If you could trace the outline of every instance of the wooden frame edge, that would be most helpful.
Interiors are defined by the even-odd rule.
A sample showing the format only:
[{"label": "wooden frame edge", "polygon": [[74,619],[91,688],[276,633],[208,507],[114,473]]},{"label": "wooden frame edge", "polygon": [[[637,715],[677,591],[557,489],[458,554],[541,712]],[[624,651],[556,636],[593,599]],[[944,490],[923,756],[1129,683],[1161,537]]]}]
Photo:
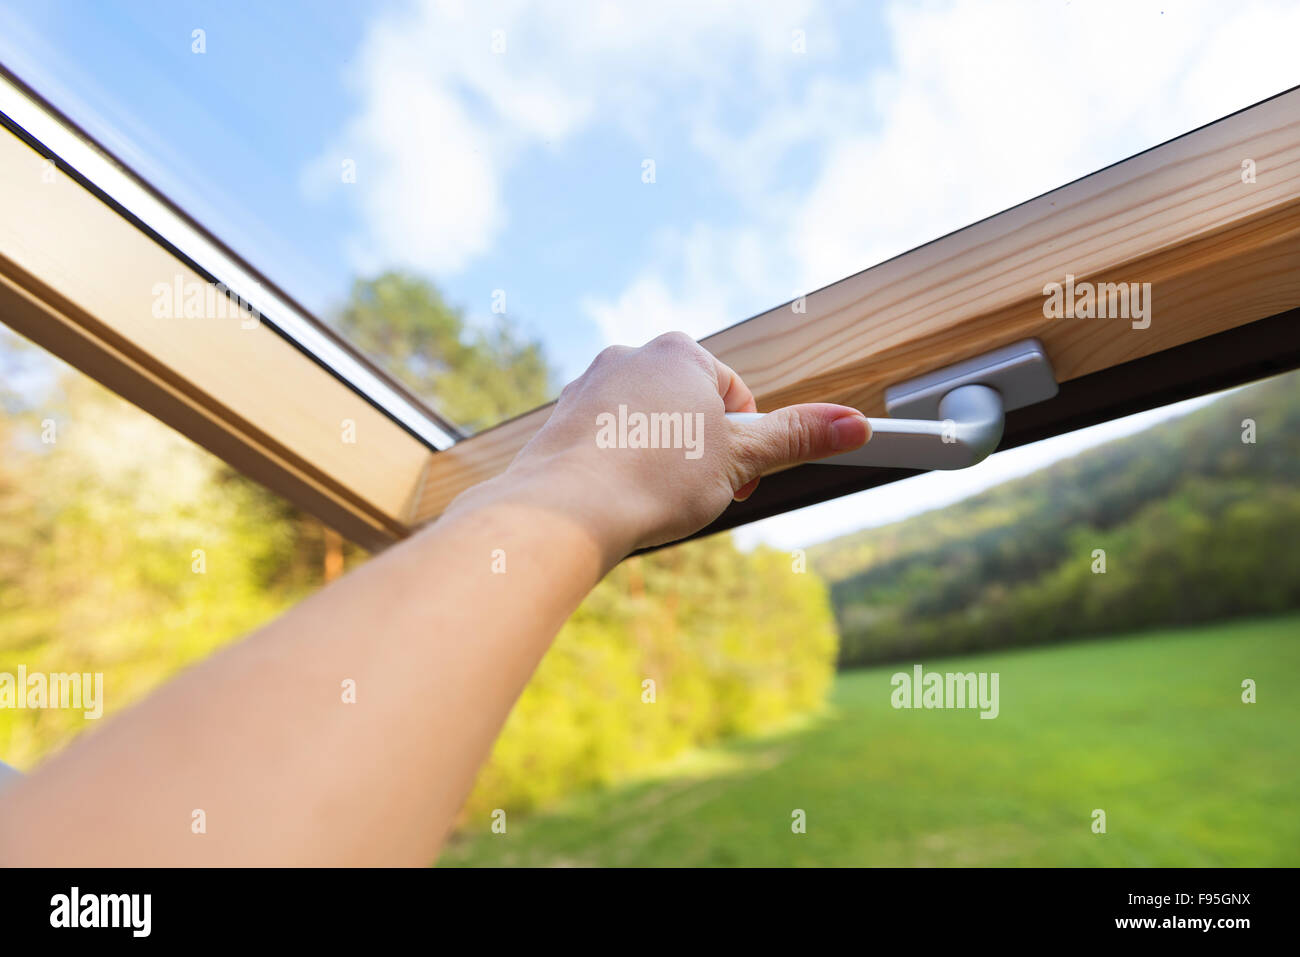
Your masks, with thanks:
[{"label": "wooden frame edge", "polygon": [[[233,319],[158,319],[151,315],[151,293],[161,281],[208,287],[202,276],[77,182],[63,175],[41,179],[47,168],[41,155],[8,130],[0,130],[0,206],[7,212],[0,224],[0,320],[37,345],[54,354],[366,548],[379,549],[409,534],[409,505],[426,467],[427,447],[330,372],[263,324],[241,325]],[[348,445],[348,427],[358,439]]]}]

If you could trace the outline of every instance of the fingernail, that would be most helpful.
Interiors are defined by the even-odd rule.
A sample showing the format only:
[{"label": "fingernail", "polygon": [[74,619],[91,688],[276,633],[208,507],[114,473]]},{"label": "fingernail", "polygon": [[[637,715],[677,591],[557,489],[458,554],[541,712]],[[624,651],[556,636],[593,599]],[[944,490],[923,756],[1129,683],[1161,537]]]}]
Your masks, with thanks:
[{"label": "fingernail", "polygon": [[831,438],[833,451],[846,451],[859,448],[866,442],[869,436],[869,428],[866,418],[860,414],[855,413],[840,417],[831,423]]}]

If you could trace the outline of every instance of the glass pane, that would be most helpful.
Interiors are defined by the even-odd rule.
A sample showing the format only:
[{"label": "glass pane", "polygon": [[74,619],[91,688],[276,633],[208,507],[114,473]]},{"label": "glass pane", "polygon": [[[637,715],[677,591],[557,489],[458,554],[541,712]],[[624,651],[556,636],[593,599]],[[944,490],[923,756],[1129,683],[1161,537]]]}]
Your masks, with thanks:
[{"label": "glass pane", "polygon": [[312,311],[328,320],[453,421],[472,432],[548,399],[607,342],[639,343],[668,328],[707,334],[1285,89],[1300,80],[1291,43],[1300,30],[1300,9],[1199,11],[1174,5],[1123,4],[1123,43],[1115,43],[1116,19],[1073,5],[1032,5],[998,18],[976,1],[924,6],[819,3],[517,4],[418,2],[360,4],[143,2],[123,4],[10,0],[0,12],[0,60]]}]

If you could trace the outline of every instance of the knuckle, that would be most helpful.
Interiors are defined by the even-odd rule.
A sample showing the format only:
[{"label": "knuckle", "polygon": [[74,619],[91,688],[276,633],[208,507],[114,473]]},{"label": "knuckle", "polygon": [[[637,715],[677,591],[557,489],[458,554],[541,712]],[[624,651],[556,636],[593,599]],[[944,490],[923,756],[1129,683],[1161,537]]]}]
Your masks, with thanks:
[{"label": "knuckle", "polygon": [[787,461],[802,461],[811,458],[818,447],[818,436],[816,427],[804,417],[799,415],[795,415],[791,417],[785,433]]},{"label": "knuckle", "polygon": [[593,361],[593,365],[598,363],[603,364],[607,363],[628,351],[628,347],[620,345],[609,345],[600,351]]},{"label": "knuckle", "polygon": [[661,334],[653,340],[653,343],[680,348],[686,346],[695,347],[697,344],[693,338],[684,332],[678,330],[674,330]]},{"label": "knuckle", "polygon": [[716,378],[716,369],[712,355],[691,336],[683,331],[671,331],[655,337],[646,347],[667,356],[678,362],[690,362],[711,377]]},{"label": "knuckle", "polygon": [[[707,358],[707,354],[694,338],[683,332],[673,331],[658,336],[648,344],[651,348],[677,356],[688,357],[702,364]],[[711,359],[706,360],[711,364]]]},{"label": "knuckle", "polygon": [[732,469],[730,478],[733,489],[737,488],[761,474],[767,461],[771,457],[763,443],[750,440],[736,443],[733,447],[730,458]]}]

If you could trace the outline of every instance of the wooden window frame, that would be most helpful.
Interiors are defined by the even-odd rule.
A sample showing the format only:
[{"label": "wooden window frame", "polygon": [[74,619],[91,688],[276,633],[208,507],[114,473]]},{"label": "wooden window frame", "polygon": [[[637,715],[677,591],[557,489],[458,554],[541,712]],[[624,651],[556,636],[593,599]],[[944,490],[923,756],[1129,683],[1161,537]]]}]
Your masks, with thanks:
[{"label": "wooden window frame", "polygon": [[[1043,341],[1063,391],[1056,399],[1010,415],[1004,444],[1043,438],[1172,399],[1210,380],[1226,385],[1279,370],[1275,357],[1288,355],[1286,343],[1255,335],[1234,340],[1232,374],[1208,378],[1197,363],[1163,363],[1161,379],[1148,382],[1151,401],[1108,402],[1104,389],[1084,403],[1078,383],[1095,390],[1093,375],[1117,368],[1145,378],[1145,359],[1300,307],[1300,92],[1297,87],[807,295],[800,304],[786,303],[700,341],[745,378],[762,412],[804,400],[840,402],[883,416],[885,387],[1029,336]],[[500,472],[551,413],[547,406],[458,443],[432,461],[413,517],[417,523],[434,519],[461,490]],[[913,474],[908,471],[808,465],[765,480],[751,500],[731,506],[704,534]],[[1138,331],[1122,320],[1045,318],[1044,287],[1070,274],[1080,282],[1151,282],[1154,307],[1151,326]],[[1267,327],[1289,342],[1291,316]],[[1244,160],[1253,160],[1255,183],[1243,182]],[[1018,422],[1035,423],[1021,434]]]},{"label": "wooden window frame", "polygon": [[[1033,335],[1044,343],[1062,388],[1057,398],[1009,415],[1003,449],[1300,365],[1300,86],[856,274],[701,340],[747,380],[762,411],[800,401],[835,401],[883,415],[883,390],[892,384]],[[551,413],[549,405],[467,438],[434,413],[13,77],[0,71],[0,83],[22,95],[0,103],[0,320],[368,548],[381,548],[437,517],[459,492],[502,471]],[[704,534],[914,474],[903,470],[809,466],[767,477],[754,497],[730,508]],[[1053,319],[1044,315],[1044,286],[1069,275],[1077,282],[1150,282],[1153,314],[1145,330],[1115,319]],[[149,312],[152,287],[175,276],[184,282],[223,283],[245,299],[254,285],[262,321],[249,330],[232,321],[157,319]],[[343,422],[354,423],[355,444],[343,440]],[[1242,175],[1245,160],[1253,164],[1254,183]]]},{"label": "wooden window frame", "polygon": [[[0,72],[0,320],[363,546],[377,550],[409,534],[411,507],[431,452],[450,446],[461,434],[179,209],[13,76]],[[219,283],[254,306],[257,323],[228,318],[154,317],[154,291],[159,283],[210,288]]]}]

